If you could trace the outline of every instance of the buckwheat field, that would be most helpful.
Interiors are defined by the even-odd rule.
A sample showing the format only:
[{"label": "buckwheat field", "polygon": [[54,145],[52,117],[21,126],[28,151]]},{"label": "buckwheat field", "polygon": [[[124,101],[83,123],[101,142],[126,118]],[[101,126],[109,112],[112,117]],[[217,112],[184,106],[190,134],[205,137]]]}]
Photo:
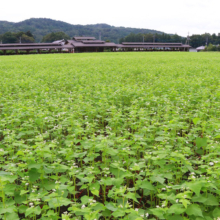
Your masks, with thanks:
[{"label": "buckwheat field", "polygon": [[0,219],[7,220],[115,220],[119,219],[130,220],[166,219],[171,220],[207,220],[220,219],[220,141],[220,53],[183,53],[177,52],[169,53],[157,52],[153,53],[136,52],[132,53],[54,54],[48,55],[0,56]]}]

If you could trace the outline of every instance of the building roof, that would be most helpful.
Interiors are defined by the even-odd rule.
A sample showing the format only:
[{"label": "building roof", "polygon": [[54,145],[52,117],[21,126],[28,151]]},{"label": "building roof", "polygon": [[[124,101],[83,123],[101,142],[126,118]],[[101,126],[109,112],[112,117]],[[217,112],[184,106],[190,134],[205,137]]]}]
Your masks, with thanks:
[{"label": "building roof", "polygon": [[169,43],[155,42],[157,43],[153,42],[122,42],[123,45],[171,45],[180,46],[183,44],[181,43]]},{"label": "building roof", "polygon": [[71,45],[64,45],[58,44],[54,43],[56,44],[51,43],[47,44],[41,43],[43,44],[38,43],[40,44],[36,44],[32,43],[34,44],[0,44],[0,50],[29,50],[46,49],[71,49],[74,47]]},{"label": "building roof", "polygon": [[205,46],[199,46],[201,47],[197,47],[196,50],[204,50],[205,48]]},{"label": "building roof", "polygon": [[87,44],[101,44],[105,43],[105,41],[95,40],[87,40],[85,41],[81,41],[82,43]]},{"label": "building roof", "polygon": [[65,40],[63,38],[62,40],[58,40],[51,43],[65,43]]},{"label": "building roof", "polygon": [[14,44],[0,44],[0,48],[3,47],[7,46],[8,47],[15,47],[19,46],[23,47],[28,46],[26,47],[31,46],[53,46],[57,45],[58,46],[62,44],[58,43],[16,43]]},{"label": "building roof", "polygon": [[84,40],[94,40],[97,38],[93,37],[73,37],[73,40],[79,41]]},{"label": "building roof", "polygon": [[180,48],[190,48],[190,46],[189,45],[185,45],[181,43],[156,43],[140,42],[123,42],[122,44],[118,44],[117,47],[122,48],[156,48],[154,47],[161,48],[165,47],[168,48],[173,48],[177,47]]},{"label": "building roof", "polygon": [[118,46],[114,43],[112,43],[100,41],[95,40],[90,42],[86,41],[87,42],[82,41],[68,40],[68,44],[69,42],[72,46],[73,45],[74,48],[83,47],[116,47]]}]

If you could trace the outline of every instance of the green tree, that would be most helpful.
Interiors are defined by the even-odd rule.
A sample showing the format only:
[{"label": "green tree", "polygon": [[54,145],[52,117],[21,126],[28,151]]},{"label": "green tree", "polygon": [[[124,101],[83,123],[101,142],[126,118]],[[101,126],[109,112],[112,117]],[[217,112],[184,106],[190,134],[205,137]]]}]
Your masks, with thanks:
[{"label": "green tree", "polygon": [[18,39],[14,33],[10,32],[6,32],[6,33],[2,35],[2,42],[6,44],[9,43],[18,43]]},{"label": "green tree", "polygon": [[66,34],[63,32],[53,32],[49,34],[47,34],[47,35],[43,37],[42,42],[51,42],[64,39],[65,40],[70,39],[70,37]]}]

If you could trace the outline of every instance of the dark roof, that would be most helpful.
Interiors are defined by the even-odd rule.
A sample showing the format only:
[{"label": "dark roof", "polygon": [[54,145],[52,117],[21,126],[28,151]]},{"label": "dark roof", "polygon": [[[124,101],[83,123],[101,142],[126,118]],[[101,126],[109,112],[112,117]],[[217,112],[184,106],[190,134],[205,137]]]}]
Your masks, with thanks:
[{"label": "dark roof", "polygon": [[73,37],[73,39],[78,41],[81,40],[95,40],[95,37]]},{"label": "dark roof", "polygon": [[89,40],[85,41],[82,41],[82,43],[87,44],[101,44],[105,43],[105,41],[95,40]]},{"label": "dark roof", "polygon": [[192,47],[188,45],[184,45],[180,43],[143,43],[139,42],[141,43],[134,42],[136,43],[132,43],[126,44],[128,43],[118,44],[117,47],[120,48],[156,48],[154,47],[161,48],[165,47],[168,48],[176,48],[174,47],[183,48],[188,48]]},{"label": "dark roof", "polygon": [[83,40],[82,42],[73,40],[68,40],[68,42],[76,48],[79,47],[116,47],[118,46],[114,43],[104,42],[105,43],[100,43],[100,41],[98,41],[98,43],[95,41],[90,42],[92,43],[83,43]]},{"label": "dark roof", "polygon": [[1,44],[0,46],[0,50],[29,50],[46,49],[71,49],[74,47],[70,45],[59,45],[55,44],[45,45],[41,44],[35,45],[37,44],[27,45],[23,46],[22,44],[19,44],[15,46],[15,45]]},{"label": "dark roof", "polygon": [[62,44],[60,43],[17,43],[15,44],[0,44],[0,47],[6,47],[4,46],[11,47],[15,47],[19,46],[23,47],[28,46],[52,46],[56,45],[59,46]]},{"label": "dark roof", "polygon": [[164,43],[160,42],[154,43],[156,42],[152,43],[154,42],[122,42],[123,45],[173,45],[180,46],[183,44],[181,43]]}]

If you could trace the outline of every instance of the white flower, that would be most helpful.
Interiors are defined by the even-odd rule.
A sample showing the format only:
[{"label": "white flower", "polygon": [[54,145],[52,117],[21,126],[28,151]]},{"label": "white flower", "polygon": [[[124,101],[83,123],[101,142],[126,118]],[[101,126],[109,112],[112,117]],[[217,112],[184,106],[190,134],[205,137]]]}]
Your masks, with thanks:
[{"label": "white flower", "polygon": [[30,185],[28,184],[30,183],[25,183],[26,186]]},{"label": "white flower", "polygon": [[56,192],[56,189],[52,189],[52,191]]},{"label": "white flower", "polygon": [[180,202],[179,201],[179,199],[176,199],[176,203]]},{"label": "white flower", "polygon": [[29,202],[29,206],[33,206],[33,205],[32,201],[30,204]]},{"label": "white flower", "polygon": [[82,205],[81,209],[83,209],[87,206],[84,205]]},{"label": "white flower", "polygon": [[215,164],[212,162],[210,162],[209,165],[212,166]]},{"label": "white flower", "polygon": [[1,152],[3,152],[5,150],[1,148],[0,151]]},{"label": "white flower", "polygon": [[148,215],[150,214],[146,213],[146,217],[150,216]]},{"label": "white flower", "polygon": [[156,208],[160,208],[159,204],[158,206],[157,204]]},{"label": "white flower", "polygon": [[134,210],[138,212],[138,208],[134,208],[136,209]]},{"label": "white flower", "polygon": [[165,191],[166,189],[167,188],[162,188],[162,191]]}]

